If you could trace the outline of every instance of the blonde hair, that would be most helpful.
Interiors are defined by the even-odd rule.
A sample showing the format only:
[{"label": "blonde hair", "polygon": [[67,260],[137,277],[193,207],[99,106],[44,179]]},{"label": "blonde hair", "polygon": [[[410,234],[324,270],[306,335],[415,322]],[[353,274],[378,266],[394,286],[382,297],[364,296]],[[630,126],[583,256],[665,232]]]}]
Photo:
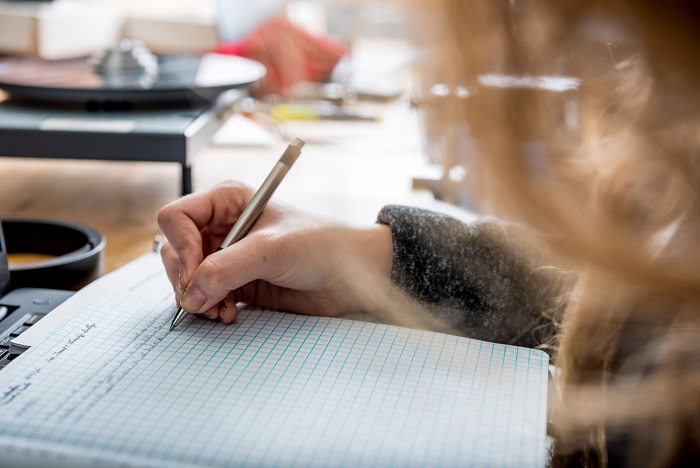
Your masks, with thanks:
[{"label": "blonde hair", "polygon": [[[555,362],[561,372],[559,401],[555,413],[555,464],[607,465],[616,463],[607,450],[613,444],[630,466],[669,466],[700,457],[700,63],[700,8],[691,1],[441,0],[415,0],[411,3],[424,44],[430,47],[424,75],[427,84],[440,82],[453,91],[440,101],[440,118],[430,129],[446,134],[465,127],[473,138],[476,156],[468,164],[467,183],[480,210],[530,224],[547,235],[562,259],[575,265],[580,276],[563,319]],[[561,118],[562,95],[527,86],[484,86],[484,74],[518,77],[570,76],[580,83],[575,93],[579,124],[574,130]]]}]

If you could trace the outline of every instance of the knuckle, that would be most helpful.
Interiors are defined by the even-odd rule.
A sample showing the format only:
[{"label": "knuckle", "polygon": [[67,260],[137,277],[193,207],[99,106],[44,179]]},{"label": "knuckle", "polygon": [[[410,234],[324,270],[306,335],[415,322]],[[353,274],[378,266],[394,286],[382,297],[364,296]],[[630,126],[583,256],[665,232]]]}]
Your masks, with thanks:
[{"label": "knuckle", "polygon": [[176,210],[174,204],[177,202],[173,202],[164,206],[158,211],[156,219],[158,224],[161,229],[163,229],[168,226],[169,223],[173,216],[173,214]]},{"label": "knuckle", "polygon": [[182,241],[182,243],[173,248],[175,253],[178,258],[186,258],[189,252],[201,252],[201,246],[198,240],[192,239],[187,239]]},{"label": "knuckle", "polygon": [[227,198],[240,198],[244,202],[252,198],[255,192],[254,187],[244,182],[232,180],[227,180],[217,185],[214,190],[217,194],[221,194]]},{"label": "knuckle", "polygon": [[240,190],[253,191],[253,187],[249,184],[241,181],[235,180],[227,180],[220,183],[216,186],[215,190],[222,190],[226,191],[233,190]]}]

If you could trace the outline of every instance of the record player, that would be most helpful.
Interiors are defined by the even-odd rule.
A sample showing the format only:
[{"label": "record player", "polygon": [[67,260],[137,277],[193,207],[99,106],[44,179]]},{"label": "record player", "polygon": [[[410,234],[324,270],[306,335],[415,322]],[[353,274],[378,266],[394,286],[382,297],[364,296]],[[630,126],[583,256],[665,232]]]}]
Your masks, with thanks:
[{"label": "record player", "polygon": [[263,64],[244,58],[217,54],[156,56],[139,43],[125,40],[113,47],[90,58],[52,61],[30,58],[0,58],[0,88],[10,96],[0,103],[0,156],[14,157],[88,159],[131,161],[176,162],[182,166],[182,194],[192,192],[191,170],[193,158],[223,124],[238,100],[247,95],[247,89],[266,75]]}]

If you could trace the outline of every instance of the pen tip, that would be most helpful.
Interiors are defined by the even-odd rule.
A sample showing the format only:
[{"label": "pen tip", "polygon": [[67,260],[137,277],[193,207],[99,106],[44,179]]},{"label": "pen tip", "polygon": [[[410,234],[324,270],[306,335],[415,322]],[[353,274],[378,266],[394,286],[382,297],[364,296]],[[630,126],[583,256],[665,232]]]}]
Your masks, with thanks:
[{"label": "pen tip", "polygon": [[296,138],[295,139],[291,144],[293,146],[297,148],[298,149],[302,149],[305,144],[305,143],[303,140]]}]

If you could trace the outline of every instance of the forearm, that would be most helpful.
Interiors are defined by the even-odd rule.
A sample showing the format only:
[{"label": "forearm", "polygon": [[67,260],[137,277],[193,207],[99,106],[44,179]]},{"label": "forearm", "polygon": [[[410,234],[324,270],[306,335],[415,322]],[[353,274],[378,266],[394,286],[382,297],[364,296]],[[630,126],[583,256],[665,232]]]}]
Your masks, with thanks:
[{"label": "forearm", "polygon": [[384,311],[386,306],[391,285],[392,255],[392,237],[391,230],[388,226],[379,224],[369,226],[344,229],[340,237],[335,240],[337,248],[332,261],[336,266],[331,270],[339,272],[341,276],[337,290],[337,295],[342,296],[341,301],[345,305],[342,316],[349,318],[359,318],[365,320],[387,322]]}]

